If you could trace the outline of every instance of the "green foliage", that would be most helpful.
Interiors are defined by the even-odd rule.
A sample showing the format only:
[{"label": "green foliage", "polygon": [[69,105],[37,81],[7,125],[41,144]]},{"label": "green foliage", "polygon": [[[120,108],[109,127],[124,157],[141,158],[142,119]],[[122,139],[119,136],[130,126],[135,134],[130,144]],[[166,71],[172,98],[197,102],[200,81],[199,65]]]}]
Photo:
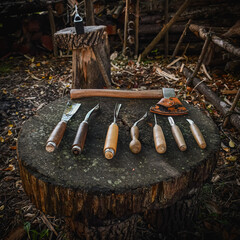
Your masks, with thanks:
[{"label": "green foliage", "polygon": [[11,69],[10,65],[8,64],[0,64],[0,74],[9,73]]},{"label": "green foliage", "polygon": [[27,233],[28,237],[28,239],[33,240],[42,240],[46,238],[44,237],[48,237],[49,233],[49,229],[45,229],[40,232],[36,231],[38,230],[32,229],[31,228],[31,223],[29,222],[25,222],[24,224],[24,228]]}]

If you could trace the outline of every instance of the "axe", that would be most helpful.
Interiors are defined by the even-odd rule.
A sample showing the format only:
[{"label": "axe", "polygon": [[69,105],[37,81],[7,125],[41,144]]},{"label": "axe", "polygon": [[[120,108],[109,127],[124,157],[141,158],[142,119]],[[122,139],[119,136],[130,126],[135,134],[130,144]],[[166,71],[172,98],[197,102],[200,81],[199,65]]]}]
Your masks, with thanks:
[{"label": "axe", "polygon": [[70,91],[70,95],[71,99],[76,99],[90,97],[107,97],[126,98],[130,98],[149,99],[159,99],[163,97],[162,90],[142,90],[138,91],[124,90],[103,89],[102,89],[73,89]]}]

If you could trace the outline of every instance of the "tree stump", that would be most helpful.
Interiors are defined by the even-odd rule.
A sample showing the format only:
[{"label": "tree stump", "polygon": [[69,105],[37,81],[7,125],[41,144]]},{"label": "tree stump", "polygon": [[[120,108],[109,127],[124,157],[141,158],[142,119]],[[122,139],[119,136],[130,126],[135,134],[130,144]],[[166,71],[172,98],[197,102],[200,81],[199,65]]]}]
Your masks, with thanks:
[{"label": "tree stump", "polygon": [[[167,152],[160,155],[155,150],[153,138],[153,133],[154,120],[152,115],[139,126],[142,149],[140,153],[135,155],[129,150],[130,136],[130,128],[151,106],[156,104],[156,100],[104,98],[93,97],[81,99],[82,106],[68,123],[67,128],[59,147],[54,153],[45,152],[45,145],[49,135],[61,117],[68,98],[59,99],[46,106],[24,124],[20,133],[17,149],[21,177],[25,191],[37,208],[47,214],[66,217],[68,223],[76,234],[82,239],[135,239],[137,222],[142,218],[147,222],[154,225],[163,232],[167,231],[172,233],[173,229],[187,222],[193,212],[187,202],[191,195],[198,190],[211,175],[215,167],[220,145],[220,139],[218,129],[211,119],[195,107],[185,104],[190,113],[186,116],[174,117],[176,123],[180,128],[186,141],[188,148],[186,152],[181,152],[178,148],[171,133],[171,129],[166,116],[157,116],[158,123],[163,129],[167,145]],[[103,153],[104,143],[108,127],[113,122],[113,111],[116,102],[122,103],[118,122],[119,130],[118,149],[115,157],[110,160],[105,159]],[[71,146],[80,123],[84,118],[86,113],[99,102],[102,111],[90,121],[88,133],[83,153],[76,156],[71,153]],[[203,150],[199,148],[191,133],[187,119],[192,119],[198,126],[202,132],[207,144],[207,148]],[[193,206],[196,199],[192,199]]]},{"label": "tree stump", "polygon": [[[77,35],[74,27],[66,28],[55,33],[54,38],[59,48],[70,49],[72,50],[72,67],[73,73],[72,88],[76,89],[83,88],[98,88],[109,87],[110,83],[110,50],[109,46],[107,33],[105,31],[106,26],[84,26],[84,34]],[[108,78],[109,82],[105,79]]]}]

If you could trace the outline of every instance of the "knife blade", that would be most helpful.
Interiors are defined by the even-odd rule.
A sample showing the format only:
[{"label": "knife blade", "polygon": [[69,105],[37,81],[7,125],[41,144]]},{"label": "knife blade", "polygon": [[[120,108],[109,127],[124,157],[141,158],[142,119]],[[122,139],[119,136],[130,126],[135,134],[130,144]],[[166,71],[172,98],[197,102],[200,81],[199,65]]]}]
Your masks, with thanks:
[{"label": "knife blade", "polygon": [[67,123],[71,118],[77,111],[81,105],[81,103],[73,103],[70,101],[69,101],[64,111],[61,119],[55,127],[51,133],[47,141],[46,146],[45,148],[47,152],[53,152],[59,145],[61,141],[63,136],[66,129]]}]

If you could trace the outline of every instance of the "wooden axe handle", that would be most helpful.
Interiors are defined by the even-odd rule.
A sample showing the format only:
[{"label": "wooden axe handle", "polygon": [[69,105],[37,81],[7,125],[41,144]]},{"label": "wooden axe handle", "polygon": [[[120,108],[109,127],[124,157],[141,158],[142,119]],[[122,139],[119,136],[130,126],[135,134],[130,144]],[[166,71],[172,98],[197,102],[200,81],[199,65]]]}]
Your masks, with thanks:
[{"label": "wooden axe handle", "polygon": [[140,91],[122,90],[102,89],[72,89],[70,93],[70,94],[71,99],[76,99],[88,97],[107,97],[126,98],[131,98],[150,99],[159,99],[163,97],[162,90],[144,90]]}]

